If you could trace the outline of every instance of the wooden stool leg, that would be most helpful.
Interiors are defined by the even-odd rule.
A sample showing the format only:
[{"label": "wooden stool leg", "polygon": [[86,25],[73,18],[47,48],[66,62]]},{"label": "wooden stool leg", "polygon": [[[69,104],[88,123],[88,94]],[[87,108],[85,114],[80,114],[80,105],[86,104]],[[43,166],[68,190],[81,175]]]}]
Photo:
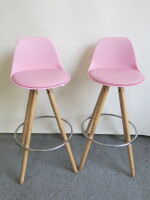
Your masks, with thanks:
[{"label": "wooden stool leg", "polygon": [[[67,136],[65,130],[60,116],[58,110],[55,100],[52,90],[47,89],[47,93],[53,109],[57,122],[59,129],[62,135],[64,141],[66,141],[67,140]],[[70,160],[70,161],[74,171],[76,173],[78,172],[74,159],[71,149],[69,142],[68,144],[67,142],[65,146]]]},{"label": "wooden stool leg", "polygon": [[[31,135],[32,127],[33,119],[35,108],[36,100],[38,91],[36,90],[31,90],[30,93],[32,95],[30,108],[28,112],[27,128],[25,129],[27,129],[26,132],[25,147],[28,148],[29,148]],[[24,181],[26,168],[28,155],[28,150],[26,149],[25,148],[23,152],[22,165],[20,175],[20,184],[23,184]]]},{"label": "wooden stool leg", "polygon": [[87,134],[90,130],[96,115],[96,113],[100,100],[101,96],[101,93],[105,92],[104,91],[104,87],[102,87],[101,92],[96,103],[95,107],[90,120],[86,129],[85,133]]},{"label": "wooden stool leg", "polygon": [[33,94],[32,90],[30,90],[29,95],[27,106],[25,117],[23,129],[21,140],[21,144],[24,145],[26,136],[27,128],[28,121],[29,117],[29,114],[31,103],[32,98]]},{"label": "wooden stool leg", "polygon": [[[93,123],[92,126],[89,136],[89,138],[93,139],[94,134],[99,120],[100,114],[101,116],[102,109],[108,93],[109,89],[109,87],[107,86],[103,86],[102,90],[101,90],[98,103],[95,115],[95,118]],[[80,170],[82,170],[87,156],[91,143],[91,142],[92,141],[88,140],[85,147],[84,152],[82,156],[82,158],[80,162],[79,169]]]},{"label": "wooden stool leg", "polygon": [[[124,129],[124,133],[126,141],[126,142],[130,142],[131,140],[129,131],[128,122],[127,113],[125,103],[124,90],[125,89],[120,87],[118,88],[119,94],[120,104],[122,116],[123,127]],[[132,177],[135,177],[135,170],[133,158],[132,148],[131,144],[127,146],[128,154],[129,161],[131,174]]]}]

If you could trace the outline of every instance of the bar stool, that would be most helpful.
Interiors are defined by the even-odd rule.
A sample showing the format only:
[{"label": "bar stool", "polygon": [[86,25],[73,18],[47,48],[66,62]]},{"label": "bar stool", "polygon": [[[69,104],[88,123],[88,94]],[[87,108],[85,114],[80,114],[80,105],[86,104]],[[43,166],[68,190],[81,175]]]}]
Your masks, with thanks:
[{"label": "bar stool", "polygon": [[[70,123],[66,120],[60,117],[58,109],[55,100],[52,89],[57,87],[64,86],[70,79],[69,75],[67,74],[61,66],[54,48],[51,42],[47,38],[37,37],[30,37],[28,38],[23,38],[18,41],[15,51],[14,55],[12,68],[11,75],[11,79],[14,84],[18,86],[29,90],[29,96],[28,101],[24,123],[23,123],[16,129],[15,134],[15,140],[20,146],[24,148],[23,152],[22,165],[20,175],[20,184],[23,184],[25,176],[28,154],[29,150],[34,151],[47,151],[54,150],[61,147],[65,145],[71,164],[75,173],[78,171],[76,166],[70,146],[69,142],[68,142],[71,137],[68,138],[67,137],[62,121],[66,122],[71,128],[71,135],[72,137],[72,127]],[[56,118],[57,123],[64,142],[63,144],[54,148],[42,150],[38,149],[29,149],[34,114],[37,96],[38,94],[38,90],[42,90],[44,89],[46,90],[55,115],[56,116],[44,116],[36,117],[35,119],[46,117],[51,117]],[[17,137],[17,133],[19,129],[24,124],[22,133],[21,144]]]},{"label": "bar stool", "polygon": [[[133,157],[132,148],[131,144],[137,137],[137,131],[135,127],[132,122],[128,121],[124,95],[124,87],[131,86],[141,83],[144,79],[143,75],[140,72],[137,67],[134,52],[132,46],[130,42],[127,38],[117,37],[107,37],[101,39],[98,43],[95,49],[91,63],[88,71],[88,75],[91,80],[99,84],[103,85],[95,107],[92,116],[87,118],[83,121],[82,126],[83,133],[88,139],[80,163],[79,170],[82,170],[92,142],[102,145],[106,146],[119,147],[127,146],[131,175],[133,177],[135,177],[135,171]],[[124,128],[124,132],[126,143],[118,145],[106,144],[97,141],[93,139],[94,135],[100,116],[101,115],[109,115],[117,117],[122,118],[123,128]],[[111,114],[102,114],[102,109],[109,90],[110,86],[114,87],[118,87],[120,105],[122,116],[115,115]],[[131,141],[128,124],[129,122],[135,130],[135,136]],[[90,119],[89,123],[85,131],[83,127],[85,122]]]}]

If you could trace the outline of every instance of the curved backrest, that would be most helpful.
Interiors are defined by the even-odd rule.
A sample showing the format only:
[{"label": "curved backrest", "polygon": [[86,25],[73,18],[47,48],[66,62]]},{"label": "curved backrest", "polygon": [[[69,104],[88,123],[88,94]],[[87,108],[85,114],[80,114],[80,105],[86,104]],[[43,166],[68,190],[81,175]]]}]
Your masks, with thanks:
[{"label": "curved backrest", "polygon": [[130,68],[137,69],[137,67],[134,53],[133,48],[130,42],[127,38],[117,37],[108,37],[100,39],[95,49],[91,63],[89,70],[89,71],[98,68]]},{"label": "curved backrest", "polygon": [[55,50],[52,44],[49,40],[48,38],[40,37],[31,37],[27,38],[23,38],[19,40],[16,46],[15,52],[14,55],[12,69],[11,74],[11,78],[15,73],[28,70],[45,69],[51,68],[62,69],[61,65],[60,64]]}]

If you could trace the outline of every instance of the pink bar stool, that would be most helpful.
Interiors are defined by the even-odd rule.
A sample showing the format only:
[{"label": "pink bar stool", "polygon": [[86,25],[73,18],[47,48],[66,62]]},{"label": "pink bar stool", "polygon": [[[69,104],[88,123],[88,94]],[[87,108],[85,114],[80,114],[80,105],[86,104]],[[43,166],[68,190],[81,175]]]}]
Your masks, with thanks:
[{"label": "pink bar stool", "polygon": [[[62,121],[63,120],[70,126],[72,134],[72,128],[69,122],[60,117],[58,109],[55,100],[52,89],[57,87],[64,86],[70,79],[69,75],[67,74],[61,66],[54,48],[51,42],[47,38],[37,37],[30,37],[28,38],[23,38],[18,41],[15,51],[14,55],[12,68],[11,75],[11,79],[14,84],[18,86],[29,90],[29,96],[28,101],[24,123],[21,124],[17,129],[15,133],[15,138],[17,143],[24,148],[22,161],[22,165],[20,175],[20,184],[23,184],[25,176],[28,154],[29,150],[34,151],[47,151],[54,150],[65,145],[71,164],[75,173],[77,173],[77,169],[72,152],[70,146],[69,142],[68,142],[71,137],[67,138],[67,137]],[[34,119],[46,117],[51,117],[56,118],[58,126],[64,142],[63,144],[57,147],[50,149],[43,150],[33,149],[29,149],[34,114],[38,90],[43,90],[41,89],[46,89],[51,104],[54,112],[55,116],[41,116]],[[18,130],[24,124],[22,133],[21,144],[17,139],[16,135]]]},{"label": "pink bar stool", "polygon": [[[130,42],[127,38],[117,37],[108,37],[106,38],[102,38],[98,43],[95,49],[91,63],[88,71],[88,75],[91,80],[95,82],[103,85],[95,107],[91,117],[87,118],[83,121],[82,128],[86,120],[90,119],[89,123],[85,131],[83,129],[83,133],[88,139],[80,163],[79,170],[82,170],[83,167],[90,148],[91,142],[94,142],[105,146],[120,147],[127,146],[131,175],[133,177],[135,177],[135,171],[133,157],[132,148],[131,144],[137,137],[137,131],[134,125],[129,121],[128,121],[124,95],[124,87],[131,86],[141,83],[144,79],[143,75],[140,72],[137,67],[134,52],[132,46]],[[109,115],[117,117],[122,118],[123,128],[124,128],[124,132],[126,143],[119,145],[112,145],[101,143],[93,139],[94,135],[100,116],[101,115]],[[122,116],[115,115],[111,114],[102,114],[102,109],[108,93],[110,86],[114,87],[118,87],[119,97]],[[133,127],[135,129],[136,135],[133,140],[131,140],[128,125],[129,122]]]}]

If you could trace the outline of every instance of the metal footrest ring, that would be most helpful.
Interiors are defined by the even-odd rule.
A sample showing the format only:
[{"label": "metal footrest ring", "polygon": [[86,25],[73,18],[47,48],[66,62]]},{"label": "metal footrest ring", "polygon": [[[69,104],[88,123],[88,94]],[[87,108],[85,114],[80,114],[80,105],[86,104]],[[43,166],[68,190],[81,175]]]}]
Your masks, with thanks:
[{"label": "metal footrest ring", "polygon": [[[35,152],[43,152],[52,151],[58,149],[62,147],[67,143],[68,143],[68,142],[71,138],[73,134],[73,129],[71,124],[66,120],[62,118],[61,119],[61,120],[68,124],[70,128],[71,132],[70,135],[66,141],[60,145],[52,148],[46,149],[37,149],[27,148],[18,141],[17,137],[18,129],[19,131],[20,127],[24,125],[24,123],[22,123],[19,125],[14,133],[14,138],[17,144],[23,148],[24,149]],[[42,118],[57,118],[54,116],[39,116],[37,117],[36,117],[32,120],[36,120]]]},{"label": "metal footrest ring", "polygon": [[[129,142],[121,144],[115,144],[117,145],[113,144],[115,145],[111,144],[108,144],[102,143],[90,138],[89,139],[89,135],[88,137],[89,133],[85,133],[84,127],[84,123],[89,119],[91,119],[92,116],[89,117],[85,118],[87,119],[84,119],[81,125],[82,132],[85,137],[89,140],[95,143],[103,146],[112,147],[124,147],[129,145],[134,142],[137,138],[138,137],[138,133],[136,128],[134,124],[130,121],[127,122],[133,127],[135,131],[135,135],[133,139]],[[105,113],[100,114],[103,116],[108,116],[106,115],[115,117],[119,118],[123,118],[121,116],[113,114]]]}]

